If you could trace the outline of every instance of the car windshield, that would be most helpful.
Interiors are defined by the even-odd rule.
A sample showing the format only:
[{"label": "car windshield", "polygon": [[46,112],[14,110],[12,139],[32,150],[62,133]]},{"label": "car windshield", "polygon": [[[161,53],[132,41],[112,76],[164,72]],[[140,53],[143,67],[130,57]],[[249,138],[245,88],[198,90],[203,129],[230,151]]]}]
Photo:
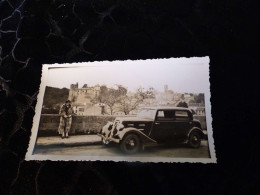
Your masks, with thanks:
[{"label": "car windshield", "polygon": [[141,118],[154,119],[155,117],[156,110],[154,109],[145,109],[141,110],[137,115],[137,117]]}]

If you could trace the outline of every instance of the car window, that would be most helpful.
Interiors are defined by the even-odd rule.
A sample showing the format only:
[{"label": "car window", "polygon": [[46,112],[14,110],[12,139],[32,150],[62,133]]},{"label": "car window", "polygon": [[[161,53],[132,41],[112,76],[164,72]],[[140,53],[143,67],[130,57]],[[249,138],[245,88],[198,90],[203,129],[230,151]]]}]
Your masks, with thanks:
[{"label": "car window", "polygon": [[169,121],[173,121],[174,119],[174,111],[170,110],[165,110],[163,111],[158,111],[157,114],[157,120]]},{"label": "car window", "polygon": [[158,111],[157,117],[160,118],[164,118],[164,112],[162,111]]},{"label": "car window", "polygon": [[189,119],[189,115],[187,111],[177,110],[175,112],[175,117],[176,121],[188,121]]},{"label": "car window", "polygon": [[145,109],[141,111],[137,114],[137,117],[140,118],[154,119],[156,111],[155,109]]},{"label": "car window", "polygon": [[188,117],[188,115],[187,111],[176,110],[175,112],[175,116],[178,117]]}]

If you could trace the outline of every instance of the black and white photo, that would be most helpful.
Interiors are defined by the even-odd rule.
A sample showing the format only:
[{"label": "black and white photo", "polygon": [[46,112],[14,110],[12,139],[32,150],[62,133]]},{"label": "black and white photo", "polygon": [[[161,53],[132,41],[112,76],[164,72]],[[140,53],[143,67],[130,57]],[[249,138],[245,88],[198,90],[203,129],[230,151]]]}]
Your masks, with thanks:
[{"label": "black and white photo", "polygon": [[160,162],[189,162],[216,163],[213,137],[210,98],[209,67],[209,57],[197,58],[178,58],[128,61],[113,61],[44,65],[42,71],[42,78],[33,125],[31,138],[26,157],[27,160],[86,160]]}]

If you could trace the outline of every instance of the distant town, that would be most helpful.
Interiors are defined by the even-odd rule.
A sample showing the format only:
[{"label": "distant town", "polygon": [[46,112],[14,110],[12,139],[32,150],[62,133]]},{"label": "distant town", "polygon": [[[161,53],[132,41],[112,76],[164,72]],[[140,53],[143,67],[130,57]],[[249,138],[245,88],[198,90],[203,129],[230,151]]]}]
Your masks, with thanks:
[{"label": "distant town", "polygon": [[126,87],[119,85],[115,88],[109,88],[104,85],[89,86],[85,84],[80,88],[77,82],[76,84],[71,84],[70,89],[65,88],[61,89],[58,88],[46,87],[43,105],[42,114],[57,114],[60,107],[67,99],[71,100],[73,109],[76,115],[133,115],[137,114],[140,108],[152,106],[160,106],[164,107],[173,106],[182,106],[184,105],[194,111],[196,115],[205,115],[205,111],[204,94],[200,93],[179,93],[172,90],[168,89],[168,85],[164,85],[164,91],[157,91],[151,87],[147,89],[140,87],[134,92],[128,91]]}]

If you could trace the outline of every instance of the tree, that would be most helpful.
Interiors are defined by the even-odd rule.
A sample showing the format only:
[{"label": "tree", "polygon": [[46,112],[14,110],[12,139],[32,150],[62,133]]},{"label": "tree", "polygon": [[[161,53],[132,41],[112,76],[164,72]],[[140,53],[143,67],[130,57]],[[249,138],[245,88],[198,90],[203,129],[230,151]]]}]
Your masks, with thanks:
[{"label": "tree", "polygon": [[141,87],[137,89],[136,93],[132,96],[126,96],[128,95],[121,96],[121,98],[119,102],[119,107],[121,111],[125,113],[125,115],[128,115],[131,111],[136,109],[140,103],[141,103],[146,99],[150,98],[154,98],[155,97],[154,93],[154,89],[152,88],[150,88],[146,90],[143,88]]},{"label": "tree", "polygon": [[105,103],[106,95],[108,94],[108,90],[107,86],[103,85],[100,87],[100,91],[99,95],[95,96],[91,101],[93,103]]},{"label": "tree", "polygon": [[196,103],[204,103],[204,94],[203,93],[199,93],[199,94],[194,96],[194,99]]},{"label": "tree", "polygon": [[151,87],[146,90],[144,88],[140,87],[137,89],[136,96],[138,100],[139,98],[141,102],[142,101],[145,99],[149,98],[153,98],[155,97],[154,93],[154,89]]},{"label": "tree", "polygon": [[59,104],[63,104],[68,99],[69,93],[69,89],[65,88],[59,89],[61,88],[56,88],[48,86],[46,86],[45,91],[44,97],[43,104],[46,108],[54,108],[55,105]]},{"label": "tree", "polygon": [[191,103],[196,103],[194,99],[193,101],[192,99],[188,102]]},{"label": "tree", "polygon": [[150,98],[154,98],[154,89],[150,88],[146,90],[145,89],[141,87],[137,89],[136,93],[132,96],[128,96],[127,94],[127,90],[124,86],[120,85],[117,85],[117,88],[108,88],[105,86],[101,86],[99,95],[98,95],[91,100],[92,103],[100,103],[104,104],[109,107],[110,113],[112,115],[114,110],[116,106],[123,112],[127,115],[131,111],[136,109],[140,103],[144,101],[144,99]]},{"label": "tree", "polygon": [[136,109],[140,103],[140,99],[136,99],[136,98],[132,96],[128,97],[130,96],[126,96],[122,97],[119,103],[119,106],[120,110],[124,112],[126,116],[127,115],[131,112],[131,111]]},{"label": "tree", "polygon": [[127,90],[126,88],[120,85],[117,85],[117,89],[112,88],[108,88],[105,86],[101,86],[99,95],[98,95],[90,101],[94,103],[102,103],[108,106],[110,110],[110,114],[112,115],[114,110],[115,105],[121,101],[122,96],[126,96]]}]

